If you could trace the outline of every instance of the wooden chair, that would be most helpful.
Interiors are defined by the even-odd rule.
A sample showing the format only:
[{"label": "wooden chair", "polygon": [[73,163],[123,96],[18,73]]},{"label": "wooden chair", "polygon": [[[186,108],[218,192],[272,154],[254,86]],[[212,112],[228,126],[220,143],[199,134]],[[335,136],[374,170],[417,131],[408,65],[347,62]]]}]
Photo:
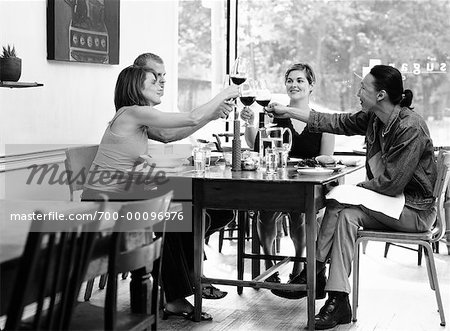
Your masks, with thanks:
[{"label": "wooden chair", "polygon": [[[98,150],[98,145],[91,145],[89,146],[84,146],[70,147],[66,149],[65,154],[66,154],[65,165],[69,187],[71,201],[79,201],[79,196],[84,188],[85,181],[88,177],[90,168]],[[94,283],[94,279],[92,279],[87,281],[84,298],[88,302],[92,293]],[[102,289],[106,286],[107,274],[105,274],[100,276],[99,284],[99,288]],[[123,279],[127,278],[127,273],[124,273]]]},{"label": "wooden chair", "polygon": [[[129,202],[109,202],[108,207],[112,205],[114,209],[108,209],[109,214],[117,212],[118,220],[115,225],[111,237],[111,243],[108,255],[108,283],[107,283],[104,309],[87,302],[80,303],[75,311],[70,330],[142,330],[147,329],[151,326],[153,330],[157,329],[159,306],[159,292],[158,288],[164,236],[165,220],[159,221],[159,215],[164,215],[168,211],[173,192],[171,191],[161,196],[148,200]],[[117,274],[130,270],[140,270],[147,289],[147,298],[135,298],[131,297],[131,301],[143,299],[151,304],[147,306],[147,310],[139,313],[117,312]],[[126,236],[142,235],[144,231],[148,234],[146,242],[143,246],[141,240],[133,244]],[[163,234],[154,240],[152,235],[154,230]],[[134,215],[139,215],[141,221],[135,219]],[[130,287],[134,286],[132,281],[138,281],[132,279]],[[149,277],[151,272],[154,277]]]},{"label": "wooden chair", "polygon": [[65,165],[67,176],[69,184],[70,198],[71,201],[76,201],[74,193],[80,192],[84,189],[84,185],[91,165],[96,155],[98,149],[98,145],[87,146],[71,147],[66,149],[65,154],[66,154]]},{"label": "wooden chair", "polygon": [[437,199],[437,217],[433,227],[430,231],[419,233],[390,232],[384,231],[360,230],[356,241],[354,261],[353,262],[353,321],[357,320],[358,297],[359,283],[359,263],[360,243],[367,241],[371,241],[390,242],[402,244],[412,244],[419,245],[423,247],[427,264],[427,268],[430,286],[435,292],[438,307],[441,321],[441,326],[445,326],[445,317],[439,287],[432,247],[432,243],[438,242],[443,236],[445,232],[444,207],[445,194],[448,186],[450,175],[450,152],[440,151],[438,157],[438,175],[434,191],[434,195]]},{"label": "wooden chair", "polygon": [[[80,287],[83,281],[94,245],[98,237],[95,231],[98,231],[100,222],[96,220],[97,212],[104,210],[104,203],[94,202],[71,204],[64,208],[55,207],[46,212],[36,211],[36,218],[48,216],[50,212],[58,212],[59,216],[63,216],[67,221],[33,221],[19,265],[17,275],[12,294],[7,310],[5,330],[29,329],[34,330],[64,330],[69,326],[75,304]],[[22,320],[25,305],[31,302],[36,302],[36,307],[34,315],[26,321]],[[71,215],[80,215],[82,220],[70,220]],[[44,310],[45,305],[49,308]]]}]

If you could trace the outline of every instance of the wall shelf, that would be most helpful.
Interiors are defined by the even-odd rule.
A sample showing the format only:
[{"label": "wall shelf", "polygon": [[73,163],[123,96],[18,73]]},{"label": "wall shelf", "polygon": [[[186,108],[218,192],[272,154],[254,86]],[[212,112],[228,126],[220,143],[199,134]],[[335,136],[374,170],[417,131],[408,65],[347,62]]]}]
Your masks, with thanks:
[{"label": "wall shelf", "polygon": [[32,82],[16,82],[4,81],[0,81],[0,87],[11,88],[19,88],[38,87],[43,86],[43,84],[42,83]]}]

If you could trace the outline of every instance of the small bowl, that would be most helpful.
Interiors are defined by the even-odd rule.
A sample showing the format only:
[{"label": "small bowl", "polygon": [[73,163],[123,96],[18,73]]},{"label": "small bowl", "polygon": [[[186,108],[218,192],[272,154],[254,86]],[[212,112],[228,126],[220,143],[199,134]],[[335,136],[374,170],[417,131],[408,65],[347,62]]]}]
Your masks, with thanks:
[{"label": "small bowl", "polygon": [[242,170],[257,170],[259,167],[260,158],[259,157],[259,153],[250,151],[244,151],[242,154],[241,166]]}]

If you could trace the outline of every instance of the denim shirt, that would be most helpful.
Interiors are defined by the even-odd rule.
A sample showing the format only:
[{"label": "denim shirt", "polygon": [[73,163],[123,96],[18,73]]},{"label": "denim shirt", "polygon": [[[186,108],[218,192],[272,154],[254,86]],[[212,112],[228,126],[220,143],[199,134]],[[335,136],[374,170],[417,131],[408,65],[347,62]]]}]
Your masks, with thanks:
[{"label": "denim shirt", "polygon": [[[377,117],[373,112],[342,113],[336,114],[322,113],[311,111],[308,124],[309,130],[314,132],[319,131],[343,135],[364,135],[367,147],[366,158],[366,174],[367,180],[357,185],[389,196],[395,196],[404,192],[406,206],[419,210],[428,210],[434,205],[433,189],[437,176],[437,171],[432,141],[426,124],[422,117],[407,107],[396,106],[393,111],[386,126]],[[378,153],[380,153],[384,171],[378,176],[373,175],[368,161]]]}]

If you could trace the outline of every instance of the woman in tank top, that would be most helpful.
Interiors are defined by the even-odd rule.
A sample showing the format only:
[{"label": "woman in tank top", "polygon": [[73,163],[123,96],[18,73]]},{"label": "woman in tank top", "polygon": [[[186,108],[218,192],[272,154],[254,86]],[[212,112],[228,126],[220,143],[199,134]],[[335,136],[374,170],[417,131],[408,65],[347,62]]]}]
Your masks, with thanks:
[{"label": "woman in tank top", "polygon": [[[136,186],[129,185],[127,176],[123,176],[134,166],[136,161],[141,154],[147,154],[149,130],[163,128],[177,128],[194,127],[218,118],[226,118],[232,109],[227,100],[238,97],[238,90],[236,86],[231,86],[218,94],[212,100],[190,112],[181,113],[175,112],[161,112],[153,107],[161,102],[160,98],[163,94],[163,82],[157,80],[157,73],[153,69],[136,66],[129,66],[121,71],[117,80],[114,99],[116,114],[107,126],[91,168],[82,196],[83,201],[101,200],[101,194],[107,194],[109,201],[128,200],[136,200],[149,198],[143,194],[143,185]],[[193,294],[192,266],[193,262],[193,233],[167,232],[165,237],[161,276],[167,304],[164,312],[165,316],[174,315],[189,319],[193,316],[193,306],[185,298]],[[210,320],[211,316],[206,313],[202,313],[202,320]]]},{"label": "woman in tank top", "polygon": [[[280,127],[285,127],[291,130],[293,139],[289,157],[310,158],[323,154],[328,155],[332,155],[334,151],[334,135],[323,133],[315,133],[309,132],[304,123],[296,120],[276,118],[272,121]],[[316,81],[314,72],[309,64],[303,63],[297,63],[289,67],[284,75],[286,92],[290,99],[289,106],[296,107],[309,104],[310,96],[312,92]],[[277,232],[276,222],[282,214],[281,212],[275,212],[259,211],[257,227],[261,244],[264,254],[272,254],[272,248]],[[290,235],[294,245],[296,258],[302,256],[306,246],[305,225],[304,214],[296,213],[289,213],[290,224],[289,229]],[[257,134],[257,129],[251,125],[247,125],[245,133],[245,137],[248,144],[251,148],[259,145]],[[288,283],[295,282],[297,277],[300,273],[300,263],[295,261]],[[241,114],[242,119],[252,124],[254,120],[254,116],[253,112],[244,110]],[[284,291],[278,290],[272,290],[273,293],[280,296],[291,298],[293,292],[284,293]],[[281,282],[277,272],[267,279],[266,281]],[[270,268],[274,263],[270,260],[265,260],[266,269]]]}]

